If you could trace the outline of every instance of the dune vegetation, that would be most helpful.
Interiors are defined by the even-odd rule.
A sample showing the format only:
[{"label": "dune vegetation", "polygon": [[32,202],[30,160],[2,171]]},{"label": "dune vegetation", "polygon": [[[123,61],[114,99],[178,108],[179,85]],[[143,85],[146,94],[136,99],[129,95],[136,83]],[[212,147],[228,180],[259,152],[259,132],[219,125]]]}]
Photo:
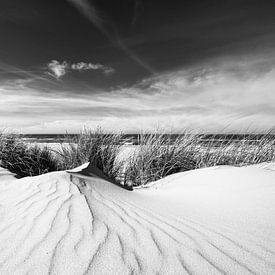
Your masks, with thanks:
[{"label": "dune vegetation", "polygon": [[19,177],[32,176],[40,175],[49,172],[58,170],[58,163],[50,148],[46,146],[42,148],[36,145],[29,146],[26,142],[23,141],[21,136],[16,134],[12,134],[0,133],[0,166],[7,169],[15,174]]},{"label": "dune vegetation", "polygon": [[205,136],[194,134],[189,132],[185,132],[177,136],[167,134],[160,131],[150,132],[144,132],[139,135],[139,143],[126,160],[122,160],[118,157],[124,146],[121,141],[123,137],[123,133],[107,133],[98,128],[95,130],[85,130],[79,133],[76,137],[72,138],[68,136],[66,144],[60,144],[59,149],[51,149],[49,146],[41,147],[24,142],[20,135],[2,133],[0,136],[0,165],[15,173],[20,177],[29,176],[33,176],[53,171],[71,169],[87,162],[91,163],[101,170],[106,176],[121,181],[122,176],[124,184],[139,186],[162,178],[168,175],[182,171],[186,171],[199,168],[221,165],[241,166],[273,161],[275,160],[275,141],[272,131],[258,137],[246,135],[237,141],[233,139],[217,143],[217,137],[213,136],[205,142]]},{"label": "dune vegetation", "polygon": [[237,141],[233,139],[217,143],[218,136],[213,135],[210,140],[205,141],[205,135],[198,135],[186,132],[175,138],[173,136],[158,132],[152,133],[144,133],[140,135],[140,140],[139,149],[134,152],[130,157],[126,166],[125,181],[135,185],[144,185],[150,182],[155,181],[169,175],[177,172],[220,165],[241,166],[273,161],[275,160],[275,139],[271,130],[267,134],[261,135],[256,139],[251,135],[246,135]]},{"label": "dune vegetation", "polygon": [[107,133],[102,131],[99,127],[95,130],[86,130],[82,131],[74,138],[67,137],[67,141],[66,144],[61,144],[59,149],[55,151],[57,158],[59,170],[63,170],[72,169],[83,164],[87,162],[91,163],[98,168],[107,176],[113,179],[117,177],[120,171],[120,164],[117,160],[117,157],[122,147],[120,141],[122,137],[122,134]]}]

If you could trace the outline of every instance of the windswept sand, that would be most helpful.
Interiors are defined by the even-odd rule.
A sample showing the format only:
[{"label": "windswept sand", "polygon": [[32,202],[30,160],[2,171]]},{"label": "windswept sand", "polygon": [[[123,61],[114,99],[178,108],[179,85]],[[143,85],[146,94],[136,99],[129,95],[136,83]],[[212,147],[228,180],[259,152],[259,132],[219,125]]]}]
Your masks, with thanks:
[{"label": "windswept sand", "polygon": [[151,184],[149,188],[130,191],[121,188],[100,177],[100,173],[93,169],[83,167],[76,169],[75,173],[57,172],[36,177],[13,180],[0,179],[0,274],[158,274],[275,274],[275,164],[268,164],[260,166],[238,168],[226,167],[210,168],[176,174]]},{"label": "windswept sand", "polygon": [[16,175],[12,173],[6,169],[5,169],[1,167],[0,168],[0,184],[5,181],[6,184],[8,181],[12,181],[12,180],[16,179]]}]

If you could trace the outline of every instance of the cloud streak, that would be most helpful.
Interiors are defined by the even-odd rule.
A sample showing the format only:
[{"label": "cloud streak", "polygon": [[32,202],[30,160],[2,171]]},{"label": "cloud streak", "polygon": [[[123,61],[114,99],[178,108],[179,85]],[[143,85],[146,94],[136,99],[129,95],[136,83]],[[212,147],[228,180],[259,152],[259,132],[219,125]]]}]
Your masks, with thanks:
[{"label": "cloud streak", "polygon": [[103,33],[107,36],[108,36],[108,32],[106,30],[103,26],[104,21],[102,19],[94,5],[91,5],[88,0],[66,0],[69,2],[76,8],[78,9],[78,11],[82,14],[90,21]]},{"label": "cloud streak", "polygon": [[60,62],[56,60],[53,60],[47,64],[47,70],[48,68],[47,74],[48,74],[57,79],[59,79],[71,71],[78,71],[80,72],[90,70],[98,70],[103,72],[104,74],[109,75],[115,72],[116,71],[112,68],[101,64],[97,64],[81,62],[70,64],[66,61]]},{"label": "cloud streak", "polygon": [[13,66],[4,62],[0,60],[0,73],[3,74],[7,75],[20,76],[20,80],[25,79],[29,81],[32,80],[39,80],[44,82],[49,83],[55,86],[57,86],[57,84],[53,81],[45,76],[41,76],[41,74],[43,75],[43,70],[25,70],[15,66]]},{"label": "cloud streak", "polygon": [[133,15],[132,22],[131,21],[132,26],[135,25],[140,14],[140,10],[142,9],[142,2],[139,0],[135,0],[134,3],[134,11]]},{"label": "cloud streak", "polygon": [[104,21],[93,3],[94,2],[90,2],[87,0],[66,0],[70,3],[87,19],[113,44],[118,48],[122,50],[129,58],[144,69],[151,74],[155,74],[155,70],[148,64],[145,62],[139,57],[122,41],[117,37],[112,36],[110,33],[104,25]]},{"label": "cloud streak", "polygon": [[[110,130],[120,129],[130,132],[137,132],[141,127],[150,128],[158,125],[179,130],[187,127],[197,131],[220,132],[226,128],[226,132],[239,132],[246,131],[248,126],[250,131],[263,131],[274,126],[275,106],[275,60],[270,58],[258,58],[242,60],[217,61],[171,72],[148,78],[134,85],[109,91],[88,91],[84,94],[70,94],[67,90],[62,94],[52,92],[50,98],[48,93],[44,94],[36,89],[32,89],[21,81],[11,81],[0,85],[0,128],[9,125],[19,130],[23,128],[24,132],[62,132],[68,131],[76,132],[84,126],[94,127],[99,123]],[[75,70],[84,70],[89,67],[88,63],[74,63]],[[69,68],[74,64],[58,63]],[[58,73],[62,74],[61,68]]]}]

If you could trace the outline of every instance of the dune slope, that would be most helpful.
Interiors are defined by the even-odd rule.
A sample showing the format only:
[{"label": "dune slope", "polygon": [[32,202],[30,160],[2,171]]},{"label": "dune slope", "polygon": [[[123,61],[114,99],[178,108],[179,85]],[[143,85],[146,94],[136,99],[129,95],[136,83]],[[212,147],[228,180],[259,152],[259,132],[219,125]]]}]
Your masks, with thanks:
[{"label": "dune slope", "polygon": [[4,181],[6,182],[11,181],[15,179],[16,179],[16,175],[12,173],[6,169],[5,169],[1,167],[0,168],[0,182],[4,182]]},{"label": "dune slope", "polygon": [[149,188],[129,191],[110,183],[91,167],[83,167],[71,173],[62,172],[50,173],[42,176],[6,182],[0,180],[0,274],[163,274],[275,274],[275,171],[272,165],[266,165],[262,167],[249,167],[239,168],[225,167],[202,169],[173,175],[151,184]]}]

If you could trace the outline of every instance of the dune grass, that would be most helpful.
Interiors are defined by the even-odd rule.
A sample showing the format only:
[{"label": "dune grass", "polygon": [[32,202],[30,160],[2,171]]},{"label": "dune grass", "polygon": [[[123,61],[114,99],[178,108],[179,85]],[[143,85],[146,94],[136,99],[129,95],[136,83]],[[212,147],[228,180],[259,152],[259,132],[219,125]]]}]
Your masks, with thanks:
[{"label": "dune grass", "polygon": [[157,132],[151,133],[145,132],[140,134],[140,143],[137,149],[129,159],[127,166],[126,164],[125,179],[126,183],[134,185],[144,185],[149,182],[157,180],[171,174],[183,171],[191,170],[196,168],[195,158],[198,153],[199,149],[198,137],[187,133],[187,132],[175,138],[169,134],[161,133]]},{"label": "dune grass", "polygon": [[66,144],[61,144],[61,148],[57,151],[60,169],[63,170],[71,169],[81,165],[87,162],[91,163],[101,170],[102,170],[105,175],[113,179],[117,178],[120,172],[120,166],[116,159],[121,149],[122,144],[121,146],[120,142],[122,135],[113,133],[107,133],[103,132],[99,127],[95,130],[86,130],[82,131],[73,139],[67,139],[70,141]]},{"label": "dune grass", "polygon": [[264,162],[269,162],[275,160],[275,140],[274,131],[270,131],[256,138],[255,140],[255,136],[247,135],[243,136],[239,141],[231,140],[221,143],[218,147],[214,145],[215,141],[215,135],[206,147],[198,154],[197,159],[197,168],[208,167],[220,165],[242,166],[256,164]]},{"label": "dune grass", "polygon": [[266,134],[258,137],[258,139],[249,135],[243,136],[241,140],[228,140],[217,144],[217,137],[213,136],[211,140],[204,142],[205,135],[197,135],[186,132],[174,139],[169,135],[157,132],[153,133],[142,133],[140,136],[140,146],[130,158],[126,167],[125,176],[125,182],[136,186],[145,185],[150,182],[155,181],[171,174],[181,171],[186,171],[194,169],[222,165],[241,166],[271,161],[275,161],[275,142],[273,132],[271,131]]},{"label": "dune grass", "polygon": [[242,166],[264,162],[275,161],[275,147],[274,132],[272,131],[258,137],[247,135],[242,137],[241,140],[229,140],[222,142],[217,142],[217,137],[213,136],[211,140],[205,141],[205,135],[197,135],[186,131],[182,134],[177,136],[164,133],[160,131],[140,133],[139,142],[127,160],[119,160],[119,155],[123,146],[121,142],[123,134],[106,133],[99,128],[95,130],[85,130],[79,133],[75,138],[67,137],[68,142],[60,145],[60,149],[54,151],[48,147],[39,147],[35,145],[26,144],[19,135],[9,134],[0,134],[0,165],[21,177],[26,176],[34,176],[53,171],[72,169],[85,163],[90,162],[102,171],[107,176],[115,180],[123,178],[124,184],[137,186],[144,185],[174,173],[200,168],[221,165]]},{"label": "dune grass", "polygon": [[0,165],[5,168],[14,173],[19,177],[34,176],[57,170],[58,168],[57,162],[50,149],[46,146],[41,148],[36,145],[30,146],[21,139],[20,135],[12,134],[6,134],[0,133]]},{"label": "dune grass", "polygon": [[46,146],[44,147],[39,147],[36,145],[30,145],[23,141],[20,135],[4,133],[0,134],[0,165],[14,173],[19,177],[34,176],[53,171],[71,169],[87,162],[90,162],[100,169],[107,176],[113,179],[117,178],[120,172],[121,165],[117,160],[117,156],[119,153],[122,145],[120,143],[122,134],[105,133],[99,128],[93,131],[91,130],[85,130],[81,132],[74,138],[67,137],[65,138],[69,141],[64,144],[60,144],[60,149],[54,150]]}]

